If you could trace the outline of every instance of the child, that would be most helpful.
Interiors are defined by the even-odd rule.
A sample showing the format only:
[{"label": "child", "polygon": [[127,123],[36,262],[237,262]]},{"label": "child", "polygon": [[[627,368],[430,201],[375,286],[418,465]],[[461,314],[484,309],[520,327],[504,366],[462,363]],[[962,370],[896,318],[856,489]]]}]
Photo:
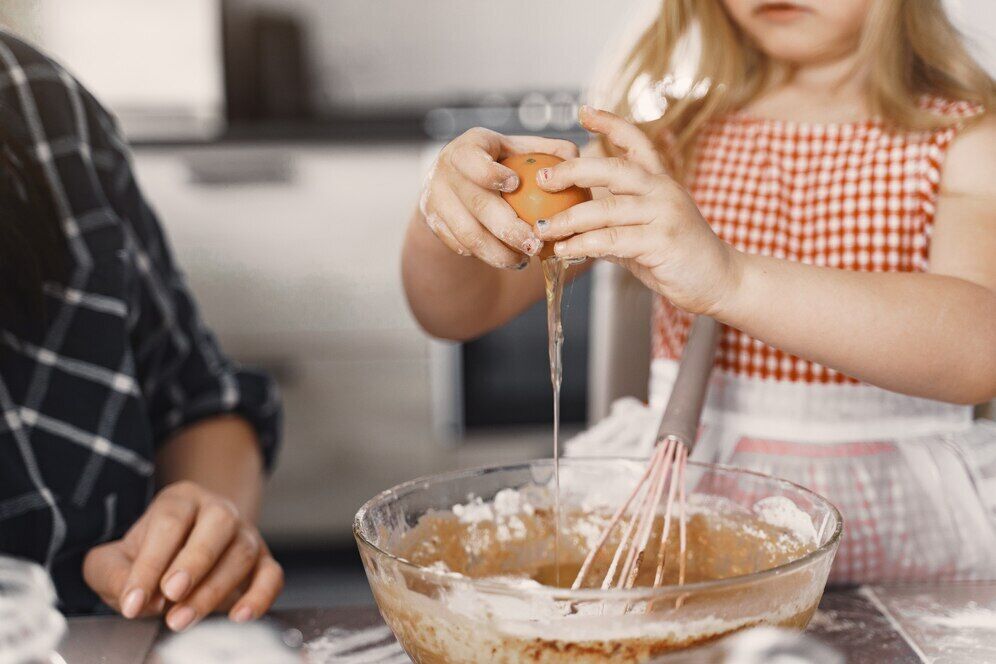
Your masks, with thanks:
[{"label": "child", "polygon": [[[745,0],[664,0],[658,20],[642,35],[623,67],[612,113],[582,108],[580,122],[602,140],[576,159],[570,143],[472,130],[444,147],[427,182],[402,255],[405,286],[413,312],[430,334],[467,339],[503,323],[541,297],[542,281],[529,257],[550,241],[561,258],[600,257],[625,267],[656,293],[650,409],[625,408],[574,442],[572,453],[649,454],[659,409],[666,400],[692,316],[709,314],[725,324],[700,438],[692,458],[758,470],[799,482],[830,498],[844,513],[845,533],[831,579],[840,582],[996,577],[996,424],[972,420],[972,405],[996,397],[996,183],[996,122],[990,117],[995,83],[968,55],[937,0],[849,0],[831,3]],[[515,176],[494,161],[520,150],[552,152],[569,160],[538,175],[539,184],[552,192],[574,184],[595,188],[595,199],[539,223],[535,233],[498,196],[518,185]],[[673,54],[695,27],[701,36],[701,56],[685,97],[672,96]],[[663,116],[639,126],[627,122],[637,81],[659,81]]]}]

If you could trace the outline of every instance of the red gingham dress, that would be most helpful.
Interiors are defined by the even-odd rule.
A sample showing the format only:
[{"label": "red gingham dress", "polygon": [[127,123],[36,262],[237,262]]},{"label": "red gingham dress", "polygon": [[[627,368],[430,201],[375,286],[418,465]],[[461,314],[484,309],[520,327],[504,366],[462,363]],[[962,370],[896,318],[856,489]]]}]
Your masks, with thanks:
[{"label": "red gingham dress", "polygon": [[[996,483],[977,474],[970,456],[984,454],[996,458],[996,429],[976,426],[969,408],[889,393],[768,345],[733,328],[724,329],[700,441],[693,456],[766,472],[798,482],[831,499],[844,515],[845,532],[832,576],[838,583],[923,578],[973,578],[994,574],[991,561],[996,559]],[[929,243],[945,151],[962,124],[925,132],[895,131],[876,121],[823,125],[770,120],[735,113],[707,126],[698,137],[690,193],[718,235],[741,251],[848,270],[917,272],[927,270]],[[692,318],[658,297],[653,318],[652,403],[665,401]],[[934,112],[960,120],[982,112],[972,104],[931,99],[924,102]]]}]

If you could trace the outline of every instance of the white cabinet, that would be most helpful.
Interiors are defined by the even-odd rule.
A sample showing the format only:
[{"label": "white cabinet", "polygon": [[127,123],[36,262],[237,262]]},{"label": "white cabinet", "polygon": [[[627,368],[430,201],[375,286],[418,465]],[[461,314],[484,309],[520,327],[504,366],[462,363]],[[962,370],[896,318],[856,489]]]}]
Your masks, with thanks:
[{"label": "white cabinet", "polygon": [[352,516],[363,501],[396,482],[439,469],[449,460],[433,435],[429,343],[409,314],[401,286],[398,259],[403,236],[421,182],[422,152],[419,144],[376,146],[225,145],[184,149],[139,148],[135,165],[143,190],[158,212],[205,317],[229,353],[242,362],[271,369],[281,382],[286,408],[284,446],[270,485],[262,525],[272,539],[287,542],[348,536]]}]

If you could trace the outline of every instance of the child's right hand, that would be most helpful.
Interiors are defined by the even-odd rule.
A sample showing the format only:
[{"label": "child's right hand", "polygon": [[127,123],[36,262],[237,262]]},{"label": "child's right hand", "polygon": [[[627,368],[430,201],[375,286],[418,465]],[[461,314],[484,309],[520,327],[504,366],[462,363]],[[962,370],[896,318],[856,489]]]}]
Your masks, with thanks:
[{"label": "child's right hand", "polygon": [[441,150],[428,175],[420,197],[419,208],[429,229],[450,249],[460,255],[472,255],[497,268],[520,269],[528,265],[529,257],[537,254],[543,246],[530,225],[518,218],[513,210],[501,197],[500,192],[512,192],[520,185],[515,172],[497,162],[512,154],[540,152],[556,155],[566,160],[579,156],[577,146],[570,141],[529,136],[506,136],[490,130],[478,127],[469,130],[449,143]]}]

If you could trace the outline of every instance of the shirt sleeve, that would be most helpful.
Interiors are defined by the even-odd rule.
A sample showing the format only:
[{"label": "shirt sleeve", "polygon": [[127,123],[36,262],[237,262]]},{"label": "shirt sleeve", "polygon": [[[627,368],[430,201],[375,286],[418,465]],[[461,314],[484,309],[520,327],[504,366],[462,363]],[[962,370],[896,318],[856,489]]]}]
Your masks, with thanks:
[{"label": "shirt sleeve", "polygon": [[241,367],[226,356],[199,313],[196,303],[172,254],[161,225],[140,190],[130,163],[130,155],[112,117],[98,105],[93,126],[94,142],[111,163],[103,188],[110,204],[121,218],[125,229],[125,260],[131,263],[130,278],[131,319],[129,323],[137,374],[147,405],[157,447],[185,427],[205,418],[222,414],[236,414],[247,420],[256,430],[267,469],[271,469],[279,441],[281,406],[275,382],[264,373]]}]

